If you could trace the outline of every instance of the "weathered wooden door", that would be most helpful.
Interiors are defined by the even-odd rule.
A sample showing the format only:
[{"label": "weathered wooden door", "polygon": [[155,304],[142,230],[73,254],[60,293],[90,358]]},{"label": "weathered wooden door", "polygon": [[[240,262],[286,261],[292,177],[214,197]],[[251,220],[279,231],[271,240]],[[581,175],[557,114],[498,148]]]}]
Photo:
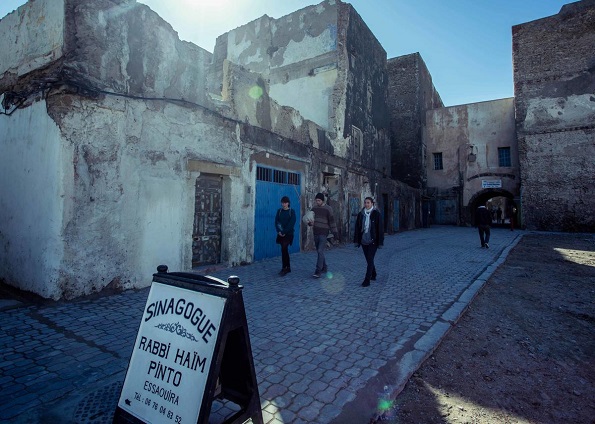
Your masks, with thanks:
[{"label": "weathered wooden door", "polygon": [[222,181],[220,176],[214,175],[201,175],[196,179],[195,202],[195,210],[193,231],[192,256],[192,267],[220,263],[221,248],[222,188]]}]

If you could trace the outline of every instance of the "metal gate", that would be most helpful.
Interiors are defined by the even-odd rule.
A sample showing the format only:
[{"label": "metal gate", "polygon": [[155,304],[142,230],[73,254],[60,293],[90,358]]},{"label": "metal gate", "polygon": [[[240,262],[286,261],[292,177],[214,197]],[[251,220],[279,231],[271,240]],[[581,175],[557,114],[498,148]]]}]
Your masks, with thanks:
[{"label": "metal gate", "polygon": [[296,212],[296,221],[293,244],[289,248],[290,253],[300,252],[301,217],[300,204],[301,182],[300,174],[282,170],[259,166],[257,170],[255,200],[255,220],[254,243],[254,261],[266,258],[281,256],[280,246],[275,243],[277,234],[274,224],[277,211],[281,207],[280,200],[284,195],[290,198],[290,206]]},{"label": "metal gate", "polygon": [[222,181],[220,176],[216,175],[201,175],[196,179],[195,200],[195,210],[193,230],[192,255],[192,267],[220,263],[222,202],[221,203],[222,185]]}]

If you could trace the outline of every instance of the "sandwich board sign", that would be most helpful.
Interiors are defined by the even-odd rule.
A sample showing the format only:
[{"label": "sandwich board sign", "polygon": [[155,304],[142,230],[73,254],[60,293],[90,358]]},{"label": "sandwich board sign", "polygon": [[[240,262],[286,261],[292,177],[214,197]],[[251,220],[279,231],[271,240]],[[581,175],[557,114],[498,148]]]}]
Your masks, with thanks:
[{"label": "sandwich board sign", "polygon": [[167,273],[167,266],[161,265],[154,277],[144,310],[113,421],[115,423],[153,423],[184,424],[207,423],[214,398],[230,400],[239,406],[239,410],[225,423],[242,422],[251,417],[254,423],[262,423],[262,416],[242,296],[238,277],[230,277],[227,283],[215,278],[187,273]]}]

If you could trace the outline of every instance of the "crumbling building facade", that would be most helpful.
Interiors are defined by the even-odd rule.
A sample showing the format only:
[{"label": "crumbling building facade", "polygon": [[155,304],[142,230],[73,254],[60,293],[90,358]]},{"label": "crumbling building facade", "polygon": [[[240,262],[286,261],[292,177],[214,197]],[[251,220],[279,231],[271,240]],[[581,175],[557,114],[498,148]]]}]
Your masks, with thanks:
[{"label": "crumbling building facade", "polygon": [[[365,196],[375,196],[388,233],[422,227],[429,222],[470,225],[470,208],[499,194],[517,202],[527,227],[548,229],[593,230],[593,116],[593,0],[584,0],[564,7],[558,16],[514,27],[515,98],[445,108],[419,53],[387,60],[385,51],[353,7],[339,0],[327,0],[275,20],[266,15],[218,37],[213,53],[179,39],[173,28],[147,7],[132,0],[32,0],[0,21],[0,33],[9,48],[0,49],[0,166],[3,184],[0,190],[0,278],[13,286],[51,298],[73,298],[106,288],[146,287],[158,263],[177,271],[214,264],[238,265],[277,255],[272,222],[280,197],[287,194],[300,217],[311,206],[315,193],[324,191],[338,218],[341,243],[352,239],[355,218]],[[311,248],[311,234],[301,225],[292,251]],[[436,169],[435,153],[442,153],[443,169]],[[500,150],[508,151],[508,162],[501,163]],[[547,31],[554,24],[560,31]]]},{"label": "crumbling building facade", "polygon": [[[98,2],[91,0],[38,0],[29,2],[0,21],[0,32],[11,47],[0,52],[0,126],[2,154],[0,162],[4,184],[0,193],[0,268],[5,282],[48,298],[71,298],[102,290],[105,286],[125,288],[147,286],[157,265],[165,263],[174,270],[219,263],[231,265],[248,263],[273,254],[265,248],[274,242],[273,218],[281,195],[288,195],[300,216],[310,207],[315,193],[324,191],[339,220],[341,242],[351,239],[355,214],[367,194],[377,196],[390,232],[413,226],[421,192],[391,179],[388,128],[386,53],[350,4],[329,0],[276,20],[266,16],[219,37],[214,53],[180,40],[172,27],[149,8],[132,0]],[[309,248],[311,235],[302,227],[294,251]]]},{"label": "crumbling building facade", "polygon": [[513,62],[515,93],[515,107],[522,190],[522,218],[527,228],[544,230],[583,231],[595,231],[595,95],[595,0],[583,0],[563,6],[557,15],[514,26],[512,30],[513,40]]}]

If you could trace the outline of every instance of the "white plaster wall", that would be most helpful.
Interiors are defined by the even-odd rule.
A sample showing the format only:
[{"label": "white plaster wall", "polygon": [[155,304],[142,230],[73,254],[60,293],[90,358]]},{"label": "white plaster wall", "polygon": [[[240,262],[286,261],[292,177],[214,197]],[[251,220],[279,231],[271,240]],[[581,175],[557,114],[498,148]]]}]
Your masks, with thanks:
[{"label": "white plaster wall", "polygon": [[[237,140],[235,124],[224,124],[221,119],[199,109],[190,109],[162,102],[144,102],[108,97],[98,104],[79,99],[74,102],[61,121],[65,138],[77,146],[78,155],[75,160],[77,178],[74,191],[73,215],[66,224],[65,241],[68,245],[62,266],[68,274],[68,296],[76,296],[98,290],[115,280],[125,287],[148,287],[158,264],[166,264],[171,271],[182,271],[191,269],[192,252],[191,248],[194,213],[195,181],[199,173],[186,171],[185,166],[189,158],[236,167],[242,156],[241,145]],[[247,236],[245,215],[235,208],[236,213],[227,219],[234,223],[233,233],[224,233],[222,237],[234,236],[235,240],[227,254],[230,261],[241,262]],[[232,176],[229,183],[232,191],[243,192],[244,183],[240,178]],[[226,221],[223,227],[230,228]]]},{"label": "white plaster wall", "polygon": [[331,125],[330,118],[331,109],[332,109],[331,101],[333,90],[337,77],[337,69],[332,69],[313,76],[290,80],[287,83],[271,84],[269,96],[279,104],[289,106],[299,111],[303,118],[312,121],[324,128],[329,129]]},{"label": "white plaster wall", "polygon": [[46,65],[62,56],[64,28],[64,0],[37,0],[27,3],[5,17],[0,22],[0,38],[4,46],[11,46],[0,50],[0,75],[9,70],[19,76]]},{"label": "white plaster wall", "polygon": [[46,102],[40,101],[25,109],[18,110],[10,116],[0,116],[0,144],[2,153],[0,158],[0,273],[2,278],[21,289],[37,293],[47,298],[59,298],[60,292],[57,283],[63,256],[64,242],[62,235],[62,219],[65,199],[69,194],[65,181],[73,178],[63,166],[72,162],[71,148],[63,145],[59,129],[46,112]]},{"label": "white plaster wall", "polygon": [[[331,132],[332,98],[333,90],[337,82],[338,74],[336,62],[337,58],[332,55],[337,50],[337,8],[334,0],[325,3],[309,7],[277,19],[273,19],[265,16],[227,33],[225,52],[227,60],[245,67],[266,77],[279,69],[283,77],[276,76],[270,79],[269,97],[282,106],[288,106],[298,111],[304,119],[310,120]],[[324,13],[328,15],[321,18],[329,21],[323,29],[314,31],[311,26],[322,25],[314,20]],[[276,49],[272,54],[267,50],[275,45]],[[243,120],[244,116],[240,114],[237,118]]]},{"label": "white plaster wall", "polygon": [[313,37],[308,34],[308,26],[312,24],[307,20],[303,20],[303,15],[295,16],[301,12],[297,12],[271,24],[271,30],[274,35],[279,26],[287,25],[286,20],[298,19],[300,24],[295,27],[299,28],[299,32],[305,32],[305,35],[297,42],[291,39],[284,48],[283,61],[271,67],[281,67],[311,59],[336,50],[337,39],[336,41],[337,31],[336,25],[329,25],[327,29],[317,36]]},{"label": "white plaster wall", "polygon": [[198,108],[191,109],[163,102],[144,102],[115,97],[93,101],[66,95],[48,103],[40,101],[7,117],[0,116],[0,220],[0,275],[14,286],[37,293],[47,298],[71,298],[98,291],[112,282],[124,288],[149,286],[158,265],[166,263],[171,271],[188,271],[191,267],[196,172],[185,167],[189,159],[222,165],[230,171],[224,179],[224,215],[222,238],[230,241],[222,245],[224,261],[234,264],[252,260],[253,218],[253,204],[243,205],[245,187],[253,184],[253,175],[248,162],[242,163],[244,155],[237,125]]}]

